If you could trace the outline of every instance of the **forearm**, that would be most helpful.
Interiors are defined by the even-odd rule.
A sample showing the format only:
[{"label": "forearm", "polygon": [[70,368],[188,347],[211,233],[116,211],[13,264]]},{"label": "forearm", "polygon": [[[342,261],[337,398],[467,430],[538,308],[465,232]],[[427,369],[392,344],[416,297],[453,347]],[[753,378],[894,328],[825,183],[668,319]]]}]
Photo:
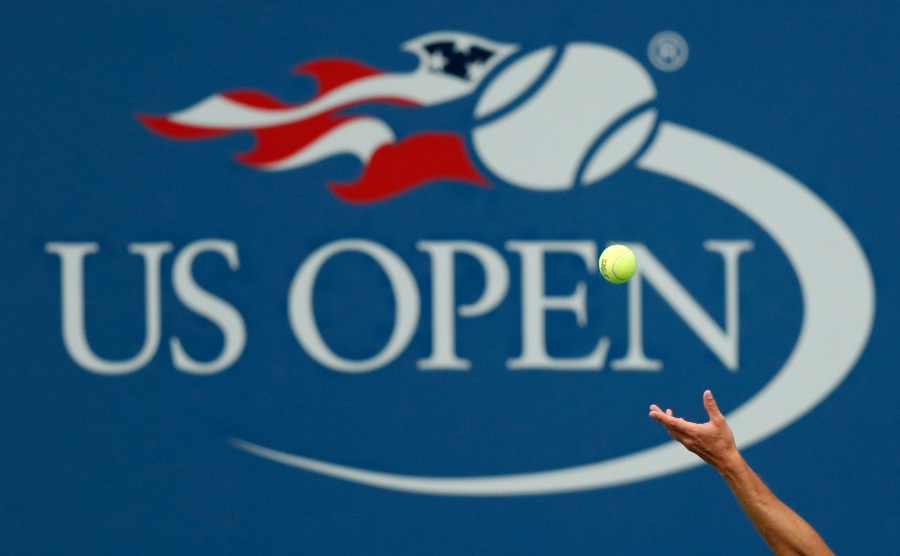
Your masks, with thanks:
[{"label": "forearm", "polygon": [[749,466],[736,450],[727,459],[716,466],[750,519],[774,553],[778,555],[834,555],[825,542],[807,522],[777,498],[761,479]]}]

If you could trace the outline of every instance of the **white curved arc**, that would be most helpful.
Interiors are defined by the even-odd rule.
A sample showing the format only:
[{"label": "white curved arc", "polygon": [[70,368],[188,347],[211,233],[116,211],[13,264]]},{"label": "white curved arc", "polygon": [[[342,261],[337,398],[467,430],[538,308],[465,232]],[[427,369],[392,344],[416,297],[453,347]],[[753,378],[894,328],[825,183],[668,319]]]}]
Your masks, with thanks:
[{"label": "white curved arc", "polygon": [[[798,181],[762,159],[710,136],[668,122],[661,124],[653,143],[635,164],[640,168],[671,177],[711,194],[738,208],[771,235],[792,262],[802,289],[804,313],[799,340],[784,366],[763,389],[728,416],[740,446],[746,447],[778,432],[811,410],[833,391],[852,369],[868,339],[874,316],[874,283],[868,262],[857,240],[837,215],[821,200]],[[385,473],[335,464],[278,451],[234,438],[233,446],[272,461],[345,480],[387,489],[437,495],[500,496],[558,493],[621,485],[666,475],[700,465],[702,461],[672,441],[634,453],[591,464],[531,473],[472,477],[430,477]],[[830,267],[834,252],[840,254],[842,267],[850,264],[856,271],[855,281],[846,281]],[[840,299],[852,299],[852,303],[835,303]]]},{"label": "white curved arc", "polygon": [[[783,367],[764,388],[728,416],[739,445],[748,446],[783,429],[811,410],[829,395],[851,371],[867,342],[873,324],[875,308],[874,280],[867,258],[852,232],[833,210],[799,181],[763,159],[715,138],[671,123],[662,124],[655,141],[637,162],[637,166],[690,184],[733,205],[753,220],[775,240],[793,266],[801,288],[804,310],[798,341]],[[852,280],[834,270],[837,258],[842,268],[853,268]]]},{"label": "white curved arc", "polygon": [[229,441],[236,448],[277,463],[369,486],[421,494],[465,496],[509,496],[559,493],[614,486],[665,475],[699,465],[703,462],[679,445],[673,442],[603,462],[556,470],[517,474],[464,477],[435,477],[395,474],[341,465],[296,455],[258,445],[241,439],[234,438]]}]

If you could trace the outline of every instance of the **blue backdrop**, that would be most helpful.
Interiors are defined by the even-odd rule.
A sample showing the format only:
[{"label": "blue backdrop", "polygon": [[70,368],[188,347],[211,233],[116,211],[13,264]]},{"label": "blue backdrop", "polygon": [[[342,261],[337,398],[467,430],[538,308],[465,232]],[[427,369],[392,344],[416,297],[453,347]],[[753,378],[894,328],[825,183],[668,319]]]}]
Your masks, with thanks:
[{"label": "blue backdrop", "polygon": [[[775,406],[733,422],[748,461],[780,496],[816,527],[839,554],[900,553],[896,415],[898,306],[897,9],[895,2],[687,3],[486,0],[477,2],[21,2],[4,4],[2,118],[2,368],[0,372],[0,549],[3,554],[401,554],[760,554],[767,549],[715,471],[673,451],[652,457],[652,471],[598,469],[567,487],[542,479],[521,490],[441,492],[446,479],[548,473],[613,461],[663,445],[670,439],[645,411],[652,402],[702,420],[701,391],[711,387],[728,413],[770,386],[799,344],[805,315],[825,329],[810,353],[842,352],[847,362],[824,361],[779,390]],[[370,127],[352,129],[343,146],[389,129],[397,141],[420,132],[443,138],[371,179],[385,187],[446,163],[454,146],[463,160],[412,187],[361,202],[348,200],[328,183],[356,181],[367,170],[366,157],[350,147],[294,169],[266,172],[233,157],[255,145],[249,132],[195,141],[169,140],[179,112],[218,92],[254,88],[269,96],[242,97],[246,111],[289,110],[317,94],[313,79],[290,71],[297,63],[336,57],[359,61],[391,75],[435,75],[400,47],[407,41],[436,31],[456,31],[517,47],[503,61],[498,49],[470,89],[441,101],[416,98],[418,82],[369,91],[340,109]],[[610,99],[623,89],[637,96],[587,136],[593,149],[651,108],[657,113],[604,179],[529,185],[536,172],[559,161],[544,152],[570,152],[568,126],[583,127],[593,112],[567,122],[563,113],[585,95],[550,106],[494,147],[485,146],[491,123],[523,110],[581,44],[590,70],[597,44],[613,48],[626,70],[610,76]],[[693,153],[712,175],[747,175],[706,152],[727,154],[795,180],[848,243],[827,243],[814,218],[759,180],[754,210],[678,178],[675,166]],[[486,122],[472,113],[531,52],[551,52],[550,68],[506,111]],[[630,242],[645,257],[636,283],[616,287],[600,279],[592,258],[610,241]],[[778,233],[816,242],[809,285]],[[695,328],[703,318],[676,310],[676,289],[664,277],[670,275],[711,322],[705,336]],[[469,369],[426,362],[453,325],[452,355]],[[679,154],[692,129],[714,139],[725,149]],[[638,337],[655,370],[622,362]],[[537,158],[523,155],[504,167],[503,153],[545,142]],[[647,52],[652,36],[674,31],[685,41]],[[732,269],[707,240],[720,240],[740,251]],[[583,361],[606,341],[608,350],[580,370],[565,369],[562,359]],[[562,98],[582,82],[580,65],[562,77]],[[426,481],[422,488],[387,482],[365,472]],[[366,246],[326,256],[316,274],[314,258],[329,246]],[[811,313],[811,291],[825,282],[823,312]],[[341,73],[333,91],[370,79]],[[622,85],[631,75],[649,79],[649,92]],[[289,454],[346,467],[312,469]],[[553,363],[537,365],[526,350],[543,348]],[[271,140],[278,152],[304,123]],[[83,298],[84,320],[63,308]],[[774,235],[753,211],[782,223]],[[159,307],[145,307],[145,293],[159,291]],[[457,254],[441,260],[438,245],[455,246]],[[574,168],[587,177],[590,149]],[[155,132],[138,115],[160,116]],[[158,243],[155,270],[145,246]],[[441,82],[422,89],[451,95]],[[301,268],[312,282],[306,299]],[[482,247],[481,260],[462,245]]]}]

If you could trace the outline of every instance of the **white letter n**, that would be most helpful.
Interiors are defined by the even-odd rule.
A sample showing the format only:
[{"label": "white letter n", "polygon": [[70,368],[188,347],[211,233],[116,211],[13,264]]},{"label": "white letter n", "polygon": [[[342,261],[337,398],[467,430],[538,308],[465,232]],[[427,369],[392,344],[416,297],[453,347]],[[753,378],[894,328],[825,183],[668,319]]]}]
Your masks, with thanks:
[{"label": "white letter n", "polygon": [[746,240],[732,241],[718,240],[709,240],[703,243],[706,250],[721,253],[725,268],[725,326],[723,330],[643,244],[629,243],[629,247],[635,252],[638,263],[638,271],[629,283],[629,341],[628,350],[624,358],[612,361],[610,365],[613,370],[629,370],[656,371],[662,368],[662,361],[647,358],[643,350],[642,278],[646,279],[702,341],[731,372],[738,369],[739,349],[738,259],[741,253],[754,249],[753,241]]}]

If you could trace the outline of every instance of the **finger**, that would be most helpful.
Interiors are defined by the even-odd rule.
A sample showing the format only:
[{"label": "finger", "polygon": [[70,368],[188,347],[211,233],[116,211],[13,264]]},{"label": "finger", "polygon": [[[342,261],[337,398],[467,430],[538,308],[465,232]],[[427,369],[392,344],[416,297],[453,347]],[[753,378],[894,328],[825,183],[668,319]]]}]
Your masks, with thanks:
[{"label": "finger", "polygon": [[655,404],[651,404],[650,407],[650,411],[655,411],[662,412],[662,410]]},{"label": "finger", "polygon": [[711,420],[717,419],[723,417],[719,409],[711,391],[710,390],[706,390],[703,397],[704,405],[709,416]]},{"label": "finger", "polygon": [[665,426],[671,431],[682,433],[687,431],[694,424],[689,422],[682,418],[676,418],[670,415],[667,415],[667,418],[664,422]]},{"label": "finger", "polygon": [[650,417],[658,421],[665,426],[670,433],[674,431],[680,433],[685,432],[693,424],[686,421],[682,418],[677,418],[672,415],[669,409],[667,413],[657,412],[655,411],[650,413]]},{"label": "finger", "polygon": [[670,420],[674,419],[671,414],[667,414],[661,409],[657,406],[653,406],[655,407],[649,412],[649,416],[653,419],[658,421],[667,427]]},{"label": "finger", "polygon": [[674,416],[673,411],[671,409],[667,409],[666,412],[666,414],[670,416]]}]

